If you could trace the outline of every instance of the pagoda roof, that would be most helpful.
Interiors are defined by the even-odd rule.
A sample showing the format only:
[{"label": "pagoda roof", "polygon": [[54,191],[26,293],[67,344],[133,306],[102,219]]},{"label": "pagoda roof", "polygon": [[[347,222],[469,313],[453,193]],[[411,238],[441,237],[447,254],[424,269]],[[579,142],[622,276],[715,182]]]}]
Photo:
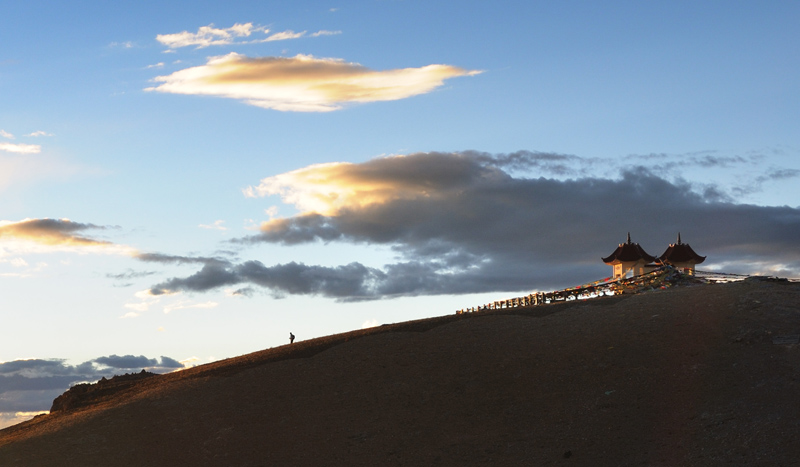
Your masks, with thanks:
[{"label": "pagoda roof", "polygon": [[635,262],[641,260],[643,260],[648,263],[655,261],[656,257],[649,254],[637,243],[631,243],[630,234],[629,232],[626,243],[619,244],[618,248],[610,255],[602,259],[605,264],[613,264],[617,262]]},{"label": "pagoda roof", "polygon": [[692,262],[695,264],[701,264],[707,257],[698,255],[688,244],[681,242],[680,233],[678,235],[677,243],[669,245],[665,252],[658,258],[666,263],[677,263]]}]

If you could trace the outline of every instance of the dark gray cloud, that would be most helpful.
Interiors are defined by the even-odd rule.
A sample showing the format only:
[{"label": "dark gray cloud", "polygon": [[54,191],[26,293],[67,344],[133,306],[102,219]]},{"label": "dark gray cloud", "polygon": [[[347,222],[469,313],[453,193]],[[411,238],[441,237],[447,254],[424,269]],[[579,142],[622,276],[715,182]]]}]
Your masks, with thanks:
[{"label": "dark gray cloud", "polygon": [[[266,243],[289,245],[317,242],[342,242],[367,245],[389,245],[401,260],[377,270],[356,262],[335,268],[294,263],[266,266],[258,261],[205,263],[202,269],[189,277],[171,279],[153,287],[154,294],[170,291],[201,292],[223,286],[259,286],[278,294],[315,294],[347,301],[401,296],[552,289],[578,284],[607,276],[610,269],[599,260],[625,239],[627,232],[651,254],[660,255],[679,233],[699,254],[708,256],[707,264],[725,264],[728,272],[762,273],[770,265],[777,264],[796,277],[800,273],[800,210],[795,207],[767,207],[735,203],[715,185],[694,185],[682,179],[671,180],[642,167],[630,167],[614,178],[584,177],[564,180],[513,176],[505,167],[535,167],[540,160],[571,161],[570,156],[520,152],[495,158],[483,153],[428,153],[318,169],[337,176],[350,189],[379,186],[380,202],[360,203],[358,193],[326,214],[311,212],[266,222],[258,234],[236,240],[239,244]],[[709,165],[743,163],[741,159],[697,155]]]},{"label": "dark gray cloud", "polygon": [[589,159],[567,154],[553,153],[522,150],[506,154],[494,154],[474,151],[466,151],[462,154],[486,166],[497,167],[509,171],[530,171],[534,170],[541,174],[549,174],[557,176],[567,176],[585,173],[590,166],[597,163],[597,159]]},{"label": "dark gray cloud", "polygon": [[116,274],[106,274],[106,277],[117,280],[128,280],[138,278],[147,277],[156,273],[153,271],[135,271],[131,269],[126,270],[128,271],[122,273]]},{"label": "dark gray cloud", "polygon": [[159,359],[128,355],[124,356],[112,355],[98,358],[76,365],[70,365],[59,359],[41,359],[19,360],[0,363],[0,429],[4,421],[13,420],[16,412],[33,412],[49,410],[54,398],[66,391],[72,385],[83,382],[94,382],[104,377],[109,378],[117,374],[141,371],[143,369],[158,373],[164,373],[185,367],[181,363],[164,355]]},{"label": "dark gray cloud", "polygon": [[209,264],[226,263],[227,261],[223,259],[212,257],[202,257],[186,256],[172,255],[157,253],[137,253],[134,257],[139,260],[146,262],[169,264]]},{"label": "dark gray cloud", "polygon": [[[242,284],[250,284],[268,289],[276,296],[282,296],[286,294],[301,295],[320,295],[344,299],[352,299],[375,298],[374,284],[385,279],[385,272],[356,263],[335,267],[310,266],[294,262],[267,267],[259,261],[247,261],[241,264],[213,265],[205,265],[200,271],[186,278],[173,278],[152,287],[150,291],[154,295],[158,295],[171,291],[201,292],[221,287]],[[246,295],[252,293],[252,288],[247,287],[238,291]]]},{"label": "dark gray cloud", "polygon": [[124,355],[126,356],[110,355],[112,356],[100,357],[91,361],[104,367],[116,370],[138,370],[150,368],[169,369],[175,369],[184,367],[180,363],[168,357],[161,357],[161,362],[154,358],[148,358],[144,356]]}]

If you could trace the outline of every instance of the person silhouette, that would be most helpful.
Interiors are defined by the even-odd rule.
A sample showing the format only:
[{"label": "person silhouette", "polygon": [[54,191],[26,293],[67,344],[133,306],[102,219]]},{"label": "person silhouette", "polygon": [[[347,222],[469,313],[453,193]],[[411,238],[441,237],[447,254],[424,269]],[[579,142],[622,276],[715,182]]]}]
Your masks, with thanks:
[{"label": "person silhouette", "polygon": [[295,337],[290,331],[289,336],[290,340],[290,344],[294,342]]}]

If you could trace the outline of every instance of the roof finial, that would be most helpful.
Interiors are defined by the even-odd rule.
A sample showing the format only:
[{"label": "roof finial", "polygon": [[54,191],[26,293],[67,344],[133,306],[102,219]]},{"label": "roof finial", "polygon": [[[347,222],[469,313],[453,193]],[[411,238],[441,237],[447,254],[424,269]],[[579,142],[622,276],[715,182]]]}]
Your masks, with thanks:
[{"label": "roof finial", "polygon": [[682,244],[681,239],[680,231],[679,233],[678,231],[677,244],[680,245]]},{"label": "roof finial", "polygon": [[627,244],[631,244],[631,240],[630,233],[629,231],[627,234]]}]

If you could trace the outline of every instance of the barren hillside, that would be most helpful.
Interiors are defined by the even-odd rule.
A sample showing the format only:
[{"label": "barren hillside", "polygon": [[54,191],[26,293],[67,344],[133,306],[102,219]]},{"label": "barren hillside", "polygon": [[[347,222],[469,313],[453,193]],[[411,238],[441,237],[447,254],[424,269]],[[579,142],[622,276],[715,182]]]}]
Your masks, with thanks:
[{"label": "barren hillside", "polygon": [[142,379],[113,392],[104,393],[87,406],[56,412],[0,431],[0,466],[102,466],[425,465],[664,465],[799,465],[800,449],[800,283],[750,280],[738,283],[681,287],[645,294],[444,317],[391,325],[301,342],[179,372]]}]

